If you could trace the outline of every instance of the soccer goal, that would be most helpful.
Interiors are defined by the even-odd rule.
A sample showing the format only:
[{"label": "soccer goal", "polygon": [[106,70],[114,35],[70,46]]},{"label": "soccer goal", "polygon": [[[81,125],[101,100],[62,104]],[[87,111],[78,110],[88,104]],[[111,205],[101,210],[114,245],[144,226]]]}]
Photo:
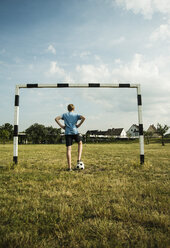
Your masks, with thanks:
[{"label": "soccer goal", "polygon": [[142,110],[142,100],[141,93],[140,84],[102,84],[98,83],[80,84],[59,83],[57,84],[26,84],[16,85],[15,94],[14,118],[14,128],[13,149],[13,161],[16,165],[18,162],[18,145],[19,115],[19,97],[20,89],[23,88],[74,88],[136,88],[137,90],[137,97],[138,113],[139,131],[139,135],[140,155],[140,163],[143,164],[144,162],[144,142],[143,131]]}]

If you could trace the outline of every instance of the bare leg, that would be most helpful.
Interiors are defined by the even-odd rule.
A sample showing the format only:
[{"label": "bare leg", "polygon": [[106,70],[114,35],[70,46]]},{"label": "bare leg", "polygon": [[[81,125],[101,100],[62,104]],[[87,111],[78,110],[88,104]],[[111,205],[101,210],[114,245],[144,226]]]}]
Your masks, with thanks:
[{"label": "bare leg", "polygon": [[68,168],[71,169],[71,146],[67,146],[67,156]]},{"label": "bare leg", "polygon": [[78,160],[80,161],[81,160],[82,150],[82,142],[81,140],[78,144]]}]

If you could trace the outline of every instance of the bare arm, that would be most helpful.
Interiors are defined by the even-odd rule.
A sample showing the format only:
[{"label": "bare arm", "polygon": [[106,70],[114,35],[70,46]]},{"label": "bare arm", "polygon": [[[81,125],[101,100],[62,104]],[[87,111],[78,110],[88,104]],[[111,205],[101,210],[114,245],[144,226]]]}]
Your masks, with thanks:
[{"label": "bare arm", "polygon": [[65,126],[60,123],[61,118],[62,120],[61,116],[57,116],[55,119],[55,120],[59,126],[63,129],[65,129]]},{"label": "bare arm", "polygon": [[77,129],[78,128],[82,125],[85,120],[85,117],[84,116],[80,116],[81,120],[79,124],[76,125]]}]

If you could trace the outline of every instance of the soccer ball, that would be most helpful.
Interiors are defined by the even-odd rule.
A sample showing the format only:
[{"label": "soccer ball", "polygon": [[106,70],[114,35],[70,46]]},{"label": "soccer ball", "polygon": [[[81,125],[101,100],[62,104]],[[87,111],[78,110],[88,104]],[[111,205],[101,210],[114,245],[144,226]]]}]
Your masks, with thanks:
[{"label": "soccer ball", "polygon": [[79,170],[83,170],[84,168],[84,164],[81,160],[79,163],[78,161],[76,168]]}]

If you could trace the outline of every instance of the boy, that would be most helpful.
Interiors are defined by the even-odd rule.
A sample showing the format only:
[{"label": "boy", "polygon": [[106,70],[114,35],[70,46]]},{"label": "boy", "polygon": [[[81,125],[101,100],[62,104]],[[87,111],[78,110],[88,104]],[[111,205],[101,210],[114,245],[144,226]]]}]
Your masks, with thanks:
[{"label": "boy", "polygon": [[[60,127],[65,130],[66,145],[67,149],[67,154],[68,170],[71,171],[71,147],[73,142],[73,138],[78,144],[78,158],[77,162],[79,163],[81,161],[82,147],[82,141],[77,129],[78,128],[80,127],[85,120],[85,117],[82,116],[74,113],[75,108],[73,104],[70,104],[67,106],[68,112],[63,114],[62,115],[55,118],[55,120]],[[64,120],[64,123],[66,125],[62,125],[60,122],[61,119]],[[81,120],[79,124],[76,123],[78,122],[76,121]]]}]

